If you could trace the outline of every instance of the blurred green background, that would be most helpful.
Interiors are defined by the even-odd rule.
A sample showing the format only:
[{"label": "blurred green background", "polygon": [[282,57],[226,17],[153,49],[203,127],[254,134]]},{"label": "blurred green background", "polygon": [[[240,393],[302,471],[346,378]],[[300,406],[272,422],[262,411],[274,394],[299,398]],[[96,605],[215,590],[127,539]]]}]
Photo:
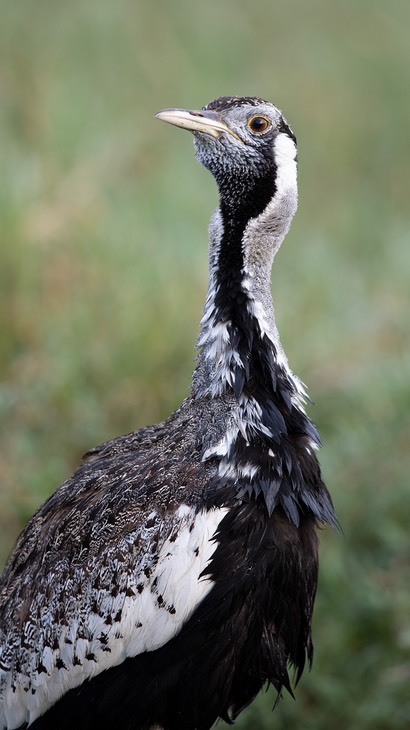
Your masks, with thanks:
[{"label": "blurred green background", "polygon": [[279,327],[292,368],[307,382],[316,407],[309,409],[323,436],[322,465],[345,534],[321,534],[321,576],[315,616],[316,663],[297,688],[297,702],[286,696],[272,715],[273,692],[264,693],[239,719],[240,729],[296,728],[300,730],[393,730],[410,727],[410,540],[409,536],[410,406],[409,292],[410,270],[409,154],[410,102],[410,3],[406,0],[310,0],[206,0],[142,0],[0,1],[0,228],[1,232],[0,289],[0,557],[3,563],[19,531],[32,511],[76,467],[84,450],[108,438],[166,417],[187,394],[207,276],[207,222],[218,197],[212,177],[194,161],[190,135],[152,120],[153,112],[168,106],[199,107],[221,94],[260,95],[281,106],[299,138],[300,208],[286,243],[275,261],[272,283]]}]

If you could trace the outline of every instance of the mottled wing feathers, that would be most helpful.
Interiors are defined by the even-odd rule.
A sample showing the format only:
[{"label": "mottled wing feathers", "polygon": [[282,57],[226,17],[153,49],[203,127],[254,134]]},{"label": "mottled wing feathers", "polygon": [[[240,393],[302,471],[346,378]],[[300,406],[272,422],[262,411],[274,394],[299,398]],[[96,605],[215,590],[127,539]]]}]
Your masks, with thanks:
[{"label": "mottled wing feathers", "polygon": [[221,509],[202,512],[192,504],[184,504],[186,478],[196,475],[185,473],[184,461],[171,459],[165,439],[162,448],[170,472],[169,479],[164,478],[164,465],[156,452],[126,452],[87,463],[46,502],[25,527],[3,577],[0,608],[0,726],[14,728],[30,719],[34,719],[71,688],[109,667],[120,663],[127,657],[158,648],[176,634],[211,586],[211,581],[199,578],[216,546],[211,539],[224,513]]},{"label": "mottled wing feathers", "polygon": [[[203,597],[178,634],[156,650],[127,659],[120,665],[109,669],[70,693],[47,715],[43,730],[57,726],[62,730],[99,728],[126,727],[150,728],[155,723],[170,730],[185,728],[210,729],[219,715],[228,721],[253,699],[265,681],[272,683],[280,693],[284,686],[291,691],[287,668],[289,660],[301,671],[306,658],[311,659],[310,634],[311,604],[307,595],[315,591],[317,576],[316,554],[317,547],[313,520],[307,520],[299,530],[276,511],[272,518],[268,518],[266,511],[249,502],[229,509],[219,523],[215,537],[216,549],[201,577],[211,581],[212,587]],[[192,531],[202,529],[198,522]]]}]

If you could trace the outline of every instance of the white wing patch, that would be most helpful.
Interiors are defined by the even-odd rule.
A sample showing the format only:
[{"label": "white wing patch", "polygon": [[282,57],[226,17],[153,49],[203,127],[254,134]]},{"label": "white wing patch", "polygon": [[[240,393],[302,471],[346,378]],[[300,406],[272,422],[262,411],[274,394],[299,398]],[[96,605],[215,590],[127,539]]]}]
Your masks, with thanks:
[{"label": "white wing patch", "polygon": [[[93,572],[86,575],[87,565],[65,571],[65,586],[60,586],[54,575],[48,577],[48,587],[55,586],[48,605],[33,605],[22,633],[3,636],[0,651],[0,730],[13,730],[26,722],[31,723],[67,692],[103,670],[121,663],[126,658],[161,647],[177,634],[201,601],[212,588],[212,580],[199,577],[208,564],[217,545],[212,539],[227,510],[222,508],[198,513],[192,508],[183,504],[175,513],[171,531],[158,547],[157,553],[140,557],[137,572],[122,558],[131,554],[142,532],[128,534],[118,546],[109,566],[100,565],[101,587],[92,586]],[[147,520],[148,529],[157,528],[163,519],[153,511]],[[109,587],[105,582],[105,570],[116,578]],[[63,589],[66,597],[64,606],[59,595]],[[68,619],[59,622],[56,614]]]}]

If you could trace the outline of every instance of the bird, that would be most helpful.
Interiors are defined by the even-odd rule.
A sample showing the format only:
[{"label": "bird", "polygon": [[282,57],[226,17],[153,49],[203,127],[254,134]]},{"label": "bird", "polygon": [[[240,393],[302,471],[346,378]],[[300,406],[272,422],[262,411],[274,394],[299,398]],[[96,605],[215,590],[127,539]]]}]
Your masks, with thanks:
[{"label": "bird", "polygon": [[297,139],[279,108],[258,97],[223,96],[197,110],[167,108],[155,114],[158,119],[193,133],[196,158],[214,177],[220,198],[209,224],[209,280],[197,343],[197,356],[189,394],[176,411],[163,422],[120,436],[90,450],[73,475],[56,490],[27,522],[6,565],[0,584],[0,730],[67,730],[209,730],[219,718],[230,725],[266,684],[273,686],[277,700],[286,691],[292,694],[306,664],[311,665],[313,653],[311,623],[318,577],[318,527],[337,524],[332,499],[324,483],[317,454],[321,439],[307,412],[308,400],[305,384],[291,371],[277,331],[271,291],[272,262],[288,231],[297,207]]}]

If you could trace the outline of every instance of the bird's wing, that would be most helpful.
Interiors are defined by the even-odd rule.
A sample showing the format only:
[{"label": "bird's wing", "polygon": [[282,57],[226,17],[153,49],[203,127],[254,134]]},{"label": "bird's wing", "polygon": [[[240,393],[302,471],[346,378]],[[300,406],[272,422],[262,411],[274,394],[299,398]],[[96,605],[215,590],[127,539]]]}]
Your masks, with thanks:
[{"label": "bird's wing", "polygon": [[[171,465],[170,482],[164,485],[159,465],[147,459],[136,468],[135,455],[128,460],[87,463],[42,506],[23,531],[3,578],[0,593],[0,728],[16,728],[40,715],[66,692],[96,674],[132,656],[160,647],[176,634],[212,586],[213,581],[200,577],[216,547],[213,537],[226,509],[203,511],[185,502],[182,496],[186,476]],[[155,489],[155,467],[163,487]],[[179,482],[180,492],[171,491],[175,482]],[[150,496],[150,487],[155,493],[155,502]]]}]

